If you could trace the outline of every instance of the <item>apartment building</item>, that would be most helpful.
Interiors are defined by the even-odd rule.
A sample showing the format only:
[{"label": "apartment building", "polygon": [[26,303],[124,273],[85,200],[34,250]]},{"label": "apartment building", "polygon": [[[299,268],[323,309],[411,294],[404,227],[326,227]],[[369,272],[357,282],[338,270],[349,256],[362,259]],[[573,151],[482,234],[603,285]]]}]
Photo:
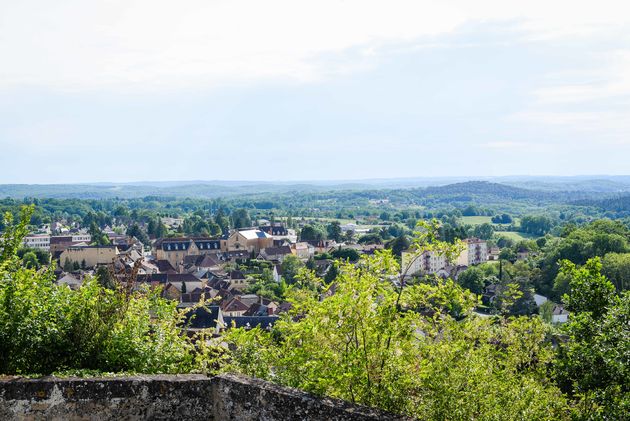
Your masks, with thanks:
[{"label": "apartment building", "polygon": [[488,249],[487,242],[478,238],[468,238],[463,241],[465,247],[457,260],[457,264],[461,266],[468,266],[480,264],[488,261]]}]

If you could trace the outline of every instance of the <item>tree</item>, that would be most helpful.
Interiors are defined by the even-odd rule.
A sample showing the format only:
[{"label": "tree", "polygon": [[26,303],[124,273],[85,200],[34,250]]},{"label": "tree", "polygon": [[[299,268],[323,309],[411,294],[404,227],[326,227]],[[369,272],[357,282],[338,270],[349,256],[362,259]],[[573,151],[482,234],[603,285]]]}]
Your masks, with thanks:
[{"label": "tree", "polygon": [[71,272],[74,268],[74,266],[71,260],[67,257],[66,258],[63,265],[63,270],[66,272]]},{"label": "tree", "polygon": [[333,262],[326,273],[324,277],[324,282],[327,286],[328,285],[335,281],[339,275],[339,267],[337,262]]},{"label": "tree", "polygon": [[618,291],[623,291],[630,288],[630,253],[607,253],[602,260],[602,272],[615,286]]},{"label": "tree", "polygon": [[524,216],[521,220],[520,224],[522,233],[524,232],[539,236],[542,236],[546,234],[550,231],[552,227],[552,223],[551,219],[545,216],[539,215],[541,216]]},{"label": "tree", "polygon": [[407,236],[403,235],[398,237],[387,243],[387,247],[391,249],[393,254],[396,256],[401,256],[402,252],[410,247],[411,242]]},{"label": "tree", "polygon": [[360,237],[357,242],[359,244],[379,244],[379,245],[383,243],[381,236],[377,233],[369,233],[371,234],[366,234]]},{"label": "tree", "polygon": [[324,239],[324,233],[320,230],[311,225],[305,225],[300,232],[300,237],[301,241],[319,241]]},{"label": "tree", "polygon": [[332,257],[336,259],[347,260],[353,262],[359,261],[360,254],[356,250],[349,248],[343,248],[339,247],[341,248],[336,249],[331,252]]},{"label": "tree", "polygon": [[[553,357],[551,346],[546,340],[547,326],[536,318],[518,318],[500,323],[472,316],[472,309],[476,303],[475,297],[452,282],[438,280],[435,285],[419,284],[398,288],[390,281],[400,270],[390,250],[371,256],[363,256],[357,265],[341,264],[333,294],[321,294],[327,290],[309,271],[299,274],[319,286],[316,291],[289,289],[288,294],[293,306],[289,315],[276,323],[274,331],[234,329],[225,338],[232,348],[232,369],[318,394],[335,397],[424,419],[567,419],[566,402],[555,386],[546,379],[546,370]],[[451,314],[459,315],[459,322]]]},{"label": "tree", "polygon": [[569,337],[569,341],[562,341],[559,353],[560,357],[555,369],[558,381],[563,390],[577,401],[577,407],[582,410],[580,416],[584,419],[626,419],[630,405],[630,363],[629,359],[630,351],[629,329],[630,323],[630,294],[626,290],[621,296],[615,295],[615,286],[601,274],[601,264],[598,258],[589,260],[582,268],[566,261],[562,262],[562,273],[570,278],[570,293],[563,298],[567,309],[572,312],[565,329]]},{"label": "tree", "polygon": [[327,234],[328,238],[337,242],[341,242],[342,231],[341,228],[339,221],[334,221],[327,225]]},{"label": "tree", "polygon": [[464,288],[466,288],[475,294],[479,294],[483,293],[485,285],[484,281],[485,277],[482,271],[478,267],[474,266],[467,268],[464,272],[460,273],[457,279],[458,284]]},{"label": "tree", "polygon": [[482,239],[487,240],[491,238],[494,233],[494,229],[491,224],[488,223],[485,223],[475,226],[473,233],[474,236],[479,238]]},{"label": "tree", "polygon": [[139,240],[139,241],[145,245],[149,245],[150,241],[147,234],[141,229],[137,223],[132,224],[127,230],[126,235],[130,237],[134,237]]},{"label": "tree", "polygon": [[116,286],[116,281],[112,272],[110,268],[106,266],[98,266],[95,273],[96,279],[100,286],[109,290],[113,290]]},{"label": "tree", "polygon": [[252,222],[249,214],[246,209],[241,208],[234,211],[231,216],[234,228],[236,229],[248,227],[252,227]]},{"label": "tree", "polygon": [[539,310],[539,314],[542,320],[543,320],[547,323],[551,324],[553,319],[553,310],[555,306],[555,305],[552,301],[548,300],[546,301],[540,305]]},{"label": "tree", "polygon": [[293,255],[286,256],[281,264],[282,276],[288,285],[295,283],[297,275],[304,264],[297,256]]},{"label": "tree", "polygon": [[39,262],[35,253],[31,251],[28,252],[23,255],[22,259],[22,263],[24,267],[31,269],[37,269],[40,267]]}]

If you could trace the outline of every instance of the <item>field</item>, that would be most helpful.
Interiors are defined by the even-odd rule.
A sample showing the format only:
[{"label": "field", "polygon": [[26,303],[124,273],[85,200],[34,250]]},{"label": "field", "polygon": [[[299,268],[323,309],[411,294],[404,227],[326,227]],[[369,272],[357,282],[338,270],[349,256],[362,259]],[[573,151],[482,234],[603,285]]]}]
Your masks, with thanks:
[{"label": "field", "polygon": [[[484,223],[489,223],[495,225],[509,225],[507,224],[494,224],[492,221],[490,216],[464,216],[461,218],[464,224],[475,225],[480,225]],[[514,223],[518,225],[519,222],[519,218],[514,218]]]},{"label": "field", "polygon": [[475,225],[480,225],[484,223],[492,223],[491,218],[490,216],[464,216],[463,215],[462,220],[464,224]]},{"label": "field", "polygon": [[500,232],[495,232],[495,236],[500,237],[498,236],[503,236],[511,239],[515,241],[518,241],[528,239],[533,239],[538,238],[534,235],[520,232],[512,231],[498,231]]}]

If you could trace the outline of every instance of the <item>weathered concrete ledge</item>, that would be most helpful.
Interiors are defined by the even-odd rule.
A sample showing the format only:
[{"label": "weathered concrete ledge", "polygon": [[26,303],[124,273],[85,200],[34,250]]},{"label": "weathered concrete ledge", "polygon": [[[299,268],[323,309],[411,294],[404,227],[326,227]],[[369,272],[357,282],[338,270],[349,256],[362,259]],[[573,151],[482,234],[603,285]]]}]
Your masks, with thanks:
[{"label": "weathered concrete ledge", "polygon": [[321,398],[293,389],[281,387],[261,380],[235,375],[227,374],[211,378],[201,375],[170,375],[88,378],[62,378],[48,377],[35,379],[15,378],[0,379],[0,420],[183,420],[358,420],[404,419],[383,412],[333,399]]}]

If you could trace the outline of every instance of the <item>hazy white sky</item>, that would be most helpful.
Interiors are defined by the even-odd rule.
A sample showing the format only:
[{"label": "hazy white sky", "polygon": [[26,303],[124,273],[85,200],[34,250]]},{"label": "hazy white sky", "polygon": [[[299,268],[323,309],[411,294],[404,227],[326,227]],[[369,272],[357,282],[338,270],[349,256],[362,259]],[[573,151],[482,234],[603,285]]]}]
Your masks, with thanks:
[{"label": "hazy white sky", "polygon": [[630,167],[630,1],[503,0],[379,1],[356,0],[176,1],[143,0],[59,1],[0,0],[0,183],[30,183],[194,179],[339,179],[463,175],[549,174],[629,174]]}]

